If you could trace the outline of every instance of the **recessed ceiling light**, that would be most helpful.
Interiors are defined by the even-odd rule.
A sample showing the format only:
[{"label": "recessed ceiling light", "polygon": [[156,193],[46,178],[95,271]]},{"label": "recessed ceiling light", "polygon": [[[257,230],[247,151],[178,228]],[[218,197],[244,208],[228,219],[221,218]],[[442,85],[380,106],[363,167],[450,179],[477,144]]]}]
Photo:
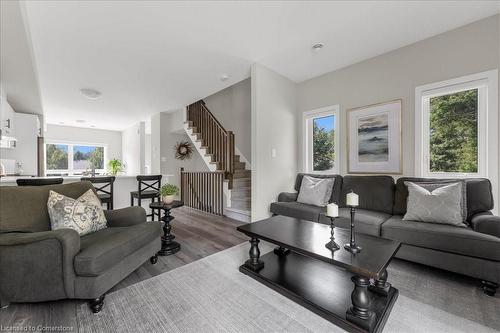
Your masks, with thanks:
[{"label": "recessed ceiling light", "polygon": [[79,123],[84,123],[87,121],[82,119],[77,119],[76,122]]},{"label": "recessed ceiling light", "polygon": [[96,99],[102,95],[101,92],[98,91],[94,89],[86,88],[81,88],[80,91],[82,95],[90,99]]},{"label": "recessed ceiling light", "polygon": [[228,80],[230,76],[229,75],[224,73],[224,75],[223,73],[220,77],[220,80],[223,81],[223,82]]},{"label": "recessed ceiling light", "polygon": [[325,45],[322,43],[317,43],[312,46],[313,51],[318,51],[322,49]]}]

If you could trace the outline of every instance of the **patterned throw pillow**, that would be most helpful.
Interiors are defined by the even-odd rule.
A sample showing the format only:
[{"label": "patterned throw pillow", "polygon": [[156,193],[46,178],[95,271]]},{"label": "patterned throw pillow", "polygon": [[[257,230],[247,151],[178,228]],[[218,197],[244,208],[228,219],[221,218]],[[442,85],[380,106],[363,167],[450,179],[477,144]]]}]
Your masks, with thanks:
[{"label": "patterned throw pillow", "polygon": [[462,182],[455,183],[439,187],[431,191],[423,187],[411,182],[404,182],[408,188],[407,211],[403,218],[404,221],[414,221],[436,223],[447,224],[464,227],[466,226],[463,222],[462,209],[461,205],[462,199]]},{"label": "patterned throw pillow", "polygon": [[47,205],[51,223],[51,229],[54,230],[66,228],[75,229],[81,236],[107,228],[107,222],[99,199],[91,189],[90,189],[77,199],[73,199],[58,193],[50,190]]},{"label": "patterned throw pillow", "polygon": [[316,178],[308,176],[304,176],[302,180],[300,190],[298,195],[297,202],[313,205],[321,207],[325,207],[329,202],[333,189],[335,178]]}]

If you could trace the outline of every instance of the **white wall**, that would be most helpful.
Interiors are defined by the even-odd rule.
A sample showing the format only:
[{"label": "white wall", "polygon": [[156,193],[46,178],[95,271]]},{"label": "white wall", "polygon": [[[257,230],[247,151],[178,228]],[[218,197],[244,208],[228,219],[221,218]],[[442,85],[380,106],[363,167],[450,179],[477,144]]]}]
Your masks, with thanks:
[{"label": "white wall", "polygon": [[44,134],[45,141],[51,140],[95,144],[101,144],[107,146],[107,159],[122,159],[122,137],[121,132],[117,131],[103,130],[99,129],[85,128],[47,124],[45,133]]},{"label": "white wall", "polygon": [[[357,107],[400,98],[403,100],[402,125],[403,175],[413,176],[415,171],[414,126],[415,87],[426,84],[499,68],[499,16],[497,15],[416,43],[342,69],[312,79],[298,84],[298,119],[302,119],[302,112],[326,106],[340,104],[340,173],[345,174],[347,170],[346,110]],[[303,149],[301,140],[299,147],[299,164],[302,168],[302,153]],[[488,157],[498,164],[498,154]],[[298,131],[302,133],[302,124],[298,123]],[[493,181],[497,176],[495,170],[495,175],[490,175]]]},{"label": "white wall", "polygon": [[[251,71],[252,94],[251,98],[252,106],[251,120],[252,174],[252,222],[268,217],[270,203],[276,200],[279,193],[283,191],[292,191],[297,170],[297,147],[299,140],[297,129],[296,84],[284,77],[258,64],[253,64]],[[271,156],[274,148],[276,152],[276,157]]]},{"label": "white wall", "polygon": [[145,122],[140,122],[121,132],[122,136],[122,159],[126,167],[126,175],[137,175],[145,173],[144,167],[145,163]]},{"label": "white wall", "polygon": [[227,130],[233,131],[235,138],[235,145],[243,156],[251,163],[251,79],[248,78],[203,99],[207,107],[224,127]]}]

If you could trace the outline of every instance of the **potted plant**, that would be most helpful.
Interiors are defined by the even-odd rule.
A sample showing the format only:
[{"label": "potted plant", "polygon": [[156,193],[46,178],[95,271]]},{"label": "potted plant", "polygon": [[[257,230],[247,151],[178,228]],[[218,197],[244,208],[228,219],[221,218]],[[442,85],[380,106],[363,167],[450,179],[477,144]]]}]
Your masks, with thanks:
[{"label": "potted plant", "polygon": [[118,159],[110,159],[108,163],[108,169],[110,174],[114,176],[116,176],[118,173],[123,172],[125,164],[120,160]]},{"label": "potted plant", "polygon": [[160,192],[161,195],[165,204],[169,204],[173,202],[174,200],[175,195],[177,195],[179,191],[179,189],[176,185],[170,184],[167,183],[161,187]]}]

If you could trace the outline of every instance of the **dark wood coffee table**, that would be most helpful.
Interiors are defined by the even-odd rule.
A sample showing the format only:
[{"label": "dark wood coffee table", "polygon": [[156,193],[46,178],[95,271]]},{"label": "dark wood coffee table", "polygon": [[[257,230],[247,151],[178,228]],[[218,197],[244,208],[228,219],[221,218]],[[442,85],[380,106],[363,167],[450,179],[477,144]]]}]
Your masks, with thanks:
[{"label": "dark wood coffee table", "polygon": [[150,204],[150,209],[159,209],[164,211],[164,215],[161,219],[164,223],[163,230],[165,234],[161,237],[162,243],[161,249],[157,254],[161,256],[166,256],[174,254],[179,251],[181,247],[179,243],[174,241],[175,237],[171,232],[171,223],[174,219],[174,216],[171,215],[171,209],[183,206],[185,204],[181,201],[174,201],[168,205],[163,202],[154,202]]},{"label": "dark wood coffee table", "polygon": [[[352,254],[342,248],[333,252],[324,246],[330,239],[330,227],[318,223],[281,216],[276,216],[271,218],[237,227],[239,231],[249,236],[251,245],[249,253],[250,258],[238,269],[243,273],[259,281],[337,325],[351,332],[381,332],[399,292],[387,282],[387,267],[400,246],[400,242],[361,234],[357,234],[357,243],[363,248],[359,254]],[[258,245],[260,239],[280,246],[275,251],[261,256]],[[349,243],[349,230],[335,228],[335,239],[338,244]]]}]

